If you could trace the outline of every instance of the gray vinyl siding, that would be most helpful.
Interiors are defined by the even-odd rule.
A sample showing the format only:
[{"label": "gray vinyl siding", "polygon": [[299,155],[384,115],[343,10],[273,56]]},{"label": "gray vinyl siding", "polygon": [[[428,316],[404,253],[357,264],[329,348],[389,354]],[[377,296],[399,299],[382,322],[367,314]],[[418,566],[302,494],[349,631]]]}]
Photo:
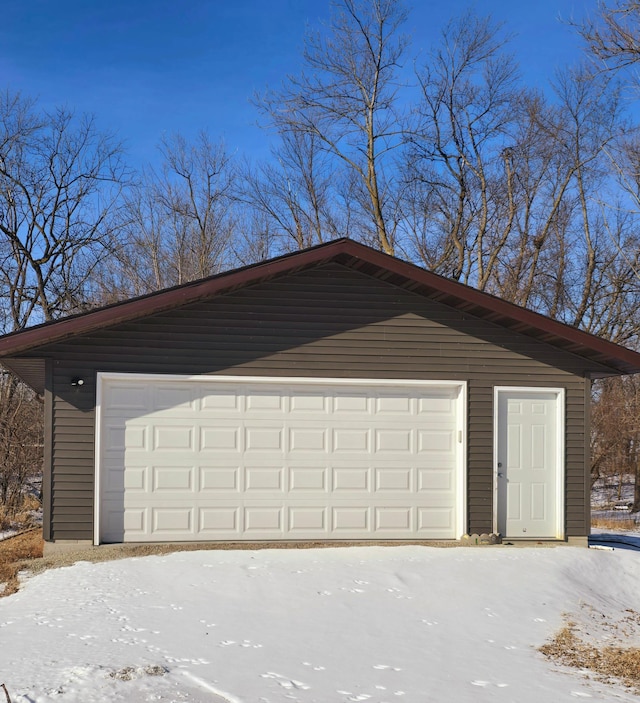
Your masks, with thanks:
[{"label": "gray vinyl siding", "polygon": [[[468,531],[491,532],[493,517],[493,386],[538,386],[566,388],[566,526],[567,536],[587,535],[585,431],[585,361],[578,357],[341,266],[332,264],[249,287],[226,295],[40,348],[37,356],[52,356],[53,425],[50,539],[91,539],[93,535],[95,387],[96,372],[257,375],[315,377],[459,380],[468,381]],[[86,381],[82,387],[71,387],[70,380],[77,375]]]}]

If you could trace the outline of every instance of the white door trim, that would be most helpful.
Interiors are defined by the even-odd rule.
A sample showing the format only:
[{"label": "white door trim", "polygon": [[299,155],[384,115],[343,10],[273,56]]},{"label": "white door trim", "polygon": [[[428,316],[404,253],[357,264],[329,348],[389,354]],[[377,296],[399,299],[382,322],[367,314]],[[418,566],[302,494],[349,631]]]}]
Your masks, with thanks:
[{"label": "white door trim", "polygon": [[103,372],[97,372],[96,379],[94,485],[94,545],[100,545],[101,466],[102,442],[101,432],[102,422],[104,386],[111,381],[193,381],[209,383],[224,382],[269,384],[273,385],[300,384],[316,385],[331,384],[408,387],[442,387],[459,388],[456,406],[457,461],[456,470],[456,480],[458,489],[456,495],[456,532],[459,539],[467,530],[467,381],[425,380],[307,377],[288,376],[284,377],[258,376],[158,374]]},{"label": "white door trim", "polygon": [[493,528],[494,532],[498,531],[499,518],[498,513],[498,462],[499,440],[499,396],[503,393],[516,393],[521,392],[547,394],[551,393],[556,395],[557,444],[556,449],[556,515],[555,538],[562,541],[565,537],[565,397],[566,393],[564,388],[535,387],[515,386],[494,386],[493,418]]}]

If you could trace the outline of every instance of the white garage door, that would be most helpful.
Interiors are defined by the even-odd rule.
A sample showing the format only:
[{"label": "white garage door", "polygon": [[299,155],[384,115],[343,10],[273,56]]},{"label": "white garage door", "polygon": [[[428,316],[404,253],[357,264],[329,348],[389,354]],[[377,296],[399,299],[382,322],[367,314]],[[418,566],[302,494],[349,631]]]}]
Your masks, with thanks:
[{"label": "white garage door", "polygon": [[291,379],[193,378],[100,374],[98,416],[98,540],[102,542],[135,541],[373,539],[444,539],[460,537],[462,527],[464,401],[462,384],[443,384]]}]

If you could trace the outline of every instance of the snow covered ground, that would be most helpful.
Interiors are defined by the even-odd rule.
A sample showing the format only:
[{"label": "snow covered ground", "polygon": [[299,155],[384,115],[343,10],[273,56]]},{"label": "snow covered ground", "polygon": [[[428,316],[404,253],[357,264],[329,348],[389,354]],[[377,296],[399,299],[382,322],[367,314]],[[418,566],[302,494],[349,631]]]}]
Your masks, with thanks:
[{"label": "snow covered ground", "polygon": [[[587,624],[593,637],[611,638],[611,631],[598,623],[621,619],[627,608],[640,612],[640,552],[623,546],[610,552],[565,547],[553,548],[483,547],[479,548],[367,547],[309,550],[217,551],[189,552],[59,568],[29,579],[19,593],[0,600],[0,684],[5,682],[14,702],[168,701],[222,703],[346,703],[367,701],[371,703],[560,703],[582,699],[594,701],[638,701],[629,690],[587,679],[578,671],[558,668],[535,650],[561,627],[566,617]],[[637,633],[626,627],[627,644],[639,644]]]}]

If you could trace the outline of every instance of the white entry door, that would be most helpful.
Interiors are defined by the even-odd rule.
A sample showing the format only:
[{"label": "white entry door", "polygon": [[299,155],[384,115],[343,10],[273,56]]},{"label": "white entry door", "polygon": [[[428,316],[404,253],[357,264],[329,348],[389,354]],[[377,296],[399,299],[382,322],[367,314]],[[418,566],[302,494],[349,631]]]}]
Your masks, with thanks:
[{"label": "white entry door", "polygon": [[496,451],[497,529],[506,538],[563,538],[563,434],[563,396],[561,390],[548,390],[496,389],[497,400]]}]

